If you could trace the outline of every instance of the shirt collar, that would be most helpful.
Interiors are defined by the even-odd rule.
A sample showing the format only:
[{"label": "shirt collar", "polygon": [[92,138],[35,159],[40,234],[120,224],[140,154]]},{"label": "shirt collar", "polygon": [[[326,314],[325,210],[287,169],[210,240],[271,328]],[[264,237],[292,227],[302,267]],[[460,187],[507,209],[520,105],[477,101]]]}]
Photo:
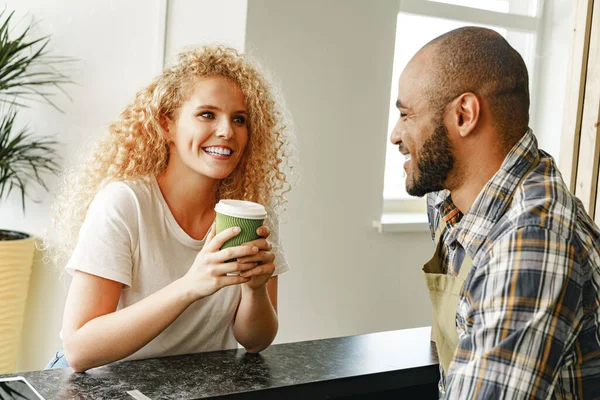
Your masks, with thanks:
[{"label": "shirt collar", "polygon": [[479,247],[484,241],[495,224],[502,216],[502,212],[511,198],[523,176],[530,168],[538,154],[537,141],[532,131],[528,129],[524,136],[515,144],[504,160],[500,168],[484,187],[467,213],[463,217],[452,201],[450,192],[446,190],[439,193],[433,204],[440,214],[440,223],[457,223],[456,229],[450,231],[446,240],[449,244],[457,240],[473,259]]}]

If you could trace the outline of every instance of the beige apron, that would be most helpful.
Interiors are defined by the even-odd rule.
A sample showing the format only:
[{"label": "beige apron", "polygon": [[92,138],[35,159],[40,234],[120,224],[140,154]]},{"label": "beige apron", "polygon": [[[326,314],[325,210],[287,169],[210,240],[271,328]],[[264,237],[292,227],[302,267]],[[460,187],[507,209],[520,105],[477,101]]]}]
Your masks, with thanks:
[{"label": "beige apron", "polygon": [[[465,280],[473,266],[473,262],[466,251],[464,260],[460,267],[458,276],[448,275],[443,267],[441,252],[443,244],[441,238],[447,226],[444,221],[440,221],[435,237],[436,249],[432,258],[424,265],[423,270],[427,288],[431,299],[433,310],[432,338],[435,342],[440,363],[446,376],[451,361],[457,348],[459,340],[456,323],[456,316],[460,293]],[[529,173],[539,164],[539,154],[527,172],[522,177],[516,187],[518,187]],[[504,214],[512,200],[514,193],[507,199],[505,205],[498,218]]]},{"label": "beige apron", "polygon": [[436,250],[432,258],[424,265],[423,270],[426,283],[433,309],[432,339],[435,340],[439,361],[446,375],[451,360],[458,345],[458,335],[456,327],[456,315],[460,294],[463,284],[474,264],[466,251],[464,260],[460,267],[458,276],[449,275],[444,272],[441,254],[443,244],[441,238],[446,228],[446,223],[441,221],[435,235]]}]

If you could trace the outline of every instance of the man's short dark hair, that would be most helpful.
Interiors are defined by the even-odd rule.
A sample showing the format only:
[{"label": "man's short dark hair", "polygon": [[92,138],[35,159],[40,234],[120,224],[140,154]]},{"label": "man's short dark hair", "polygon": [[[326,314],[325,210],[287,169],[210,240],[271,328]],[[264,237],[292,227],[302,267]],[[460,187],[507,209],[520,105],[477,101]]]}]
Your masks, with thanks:
[{"label": "man's short dark hair", "polygon": [[527,68],[520,54],[499,34],[493,30],[476,27],[464,27],[449,32],[429,42],[425,47],[433,46],[433,63],[431,85],[429,89],[430,103],[441,111],[443,107],[455,98],[466,92],[471,92],[486,100],[491,110],[493,123],[504,145],[511,147],[521,138],[528,128],[530,103]]}]

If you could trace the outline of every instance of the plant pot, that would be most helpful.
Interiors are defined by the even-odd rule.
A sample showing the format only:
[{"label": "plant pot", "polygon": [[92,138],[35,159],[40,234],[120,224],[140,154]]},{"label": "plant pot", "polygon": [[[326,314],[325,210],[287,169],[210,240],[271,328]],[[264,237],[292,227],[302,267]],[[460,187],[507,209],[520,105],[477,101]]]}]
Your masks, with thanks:
[{"label": "plant pot", "polygon": [[31,235],[19,232],[0,230],[0,374],[11,373],[15,372],[25,312],[26,302],[35,248],[36,238]]}]

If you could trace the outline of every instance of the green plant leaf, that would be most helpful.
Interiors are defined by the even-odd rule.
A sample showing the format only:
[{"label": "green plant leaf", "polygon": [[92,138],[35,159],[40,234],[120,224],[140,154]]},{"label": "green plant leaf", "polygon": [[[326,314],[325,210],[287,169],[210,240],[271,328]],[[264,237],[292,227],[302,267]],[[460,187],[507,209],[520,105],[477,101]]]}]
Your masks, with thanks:
[{"label": "green plant leaf", "polygon": [[59,158],[56,147],[58,142],[49,137],[35,137],[26,127],[15,132],[15,120],[17,112],[14,106],[7,110],[4,116],[0,121],[0,199],[7,197],[15,189],[20,192],[23,210],[25,210],[25,199],[28,195],[28,183],[35,182],[48,191],[44,178],[44,174],[56,174],[61,170],[57,162]]},{"label": "green plant leaf", "polygon": [[61,111],[53,98],[58,92],[69,98],[65,89],[65,85],[73,83],[60,69],[76,60],[71,58],[51,55],[49,51],[50,36],[30,38],[34,24],[30,23],[19,34],[11,35],[14,11],[9,11],[5,8],[0,13],[0,200],[6,198],[14,190],[20,194],[22,208],[25,210],[26,198],[31,198],[28,191],[32,183],[49,190],[43,178],[48,174],[56,174],[60,171],[59,158],[57,151],[58,142],[50,137],[33,135],[27,127],[17,129],[15,121],[19,107],[28,107],[31,102],[43,102]]},{"label": "green plant leaf", "polygon": [[51,36],[45,36],[33,39],[28,39],[33,23],[26,27],[21,34],[13,38],[10,37],[10,27],[14,12],[8,12],[5,8],[0,14],[0,102],[24,106],[33,98],[41,98],[48,104],[60,111],[56,103],[50,98],[54,92],[47,89],[57,89],[64,94],[64,85],[73,83],[58,67],[76,61],[71,58],[50,55],[48,49]]}]

